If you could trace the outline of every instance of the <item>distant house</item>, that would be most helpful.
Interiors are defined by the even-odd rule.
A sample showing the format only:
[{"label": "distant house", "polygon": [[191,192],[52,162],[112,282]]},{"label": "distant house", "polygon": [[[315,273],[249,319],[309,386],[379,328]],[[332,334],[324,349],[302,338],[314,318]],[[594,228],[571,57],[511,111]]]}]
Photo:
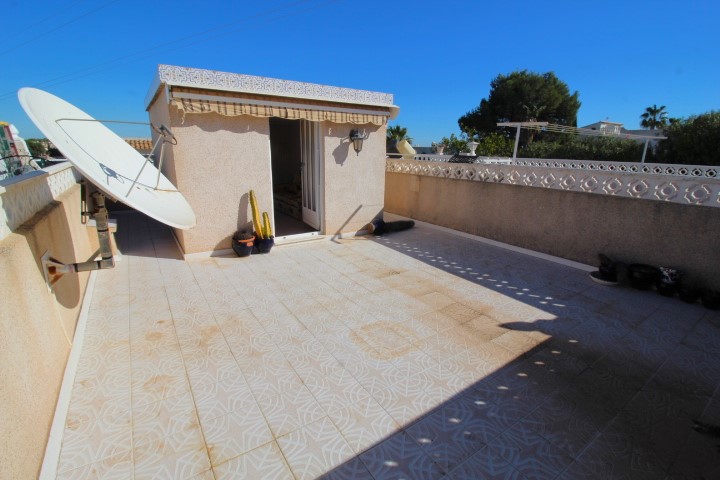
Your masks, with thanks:
[{"label": "distant house", "polygon": [[[600,131],[610,136],[613,135],[637,135],[658,137],[662,137],[665,132],[661,129],[650,130],[648,129],[625,129],[623,123],[613,122],[606,120],[597,122],[579,128]],[[657,140],[651,140],[649,145],[653,146],[658,143],[659,139]],[[644,139],[634,139],[637,141],[643,143]]]},{"label": "distant house", "polygon": [[135,149],[144,156],[150,155],[152,148],[152,139],[148,138],[125,138],[124,140]]}]

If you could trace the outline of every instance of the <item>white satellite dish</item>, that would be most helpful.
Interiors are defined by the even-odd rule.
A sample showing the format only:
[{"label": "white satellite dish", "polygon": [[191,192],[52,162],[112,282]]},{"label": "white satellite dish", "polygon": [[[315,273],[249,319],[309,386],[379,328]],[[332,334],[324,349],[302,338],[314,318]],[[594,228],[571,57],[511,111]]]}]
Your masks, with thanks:
[{"label": "white satellite dish", "polygon": [[21,88],[18,93],[19,100],[26,113],[43,133],[85,177],[112,199],[119,201],[167,225],[187,230],[195,225],[196,217],[189,203],[170,181],[148,160],[104,125],[73,105],[47,92],[32,88]]},{"label": "white satellite dish", "polygon": [[[92,214],[96,221],[101,259],[71,264],[65,264],[54,259],[46,252],[42,258],[45,277],[50,288],[66,273],[113,268],[114,264],[108,224],[108,213],[104,203],[106,195],[172,227],[187,229],[195,226],[196,220],[194,212],[184,197],[176,188],[152,163],[100,122],[67,102],[49,93],[33,88],[21,88],[18,93],[21,105],[33,122],[81,173],[101,191],[93,193],[94,207]],[[162,126],[157,130],[161,135],[153,150],[161,143],[160,160],[161,164],[164,144],[168,137],[175,139],[166,127]]]}]

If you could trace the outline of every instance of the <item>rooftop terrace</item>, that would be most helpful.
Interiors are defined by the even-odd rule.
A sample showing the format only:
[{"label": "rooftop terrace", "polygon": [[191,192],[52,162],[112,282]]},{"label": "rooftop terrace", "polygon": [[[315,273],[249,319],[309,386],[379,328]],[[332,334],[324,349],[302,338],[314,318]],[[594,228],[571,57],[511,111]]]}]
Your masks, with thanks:
[{"label": "rooftop terrace", "polygon": [[136,213],[119,216],[118,245],[124,256],[113,270],[94,272],[86,316],[80,322],[73,355],[79,355],[57,466],[57,478],[254,478],[452,479],[619,478],[719,478],[718,439],[693,431],[694,420],[720,425],[720,314],[648,292],[601,286],[591,282],[584,269],[531,256],[423,224],[411,230],[379,238],[364,237],[278,246],[269,254],[244,258],[218,257],[183,261],[169,229]]}]

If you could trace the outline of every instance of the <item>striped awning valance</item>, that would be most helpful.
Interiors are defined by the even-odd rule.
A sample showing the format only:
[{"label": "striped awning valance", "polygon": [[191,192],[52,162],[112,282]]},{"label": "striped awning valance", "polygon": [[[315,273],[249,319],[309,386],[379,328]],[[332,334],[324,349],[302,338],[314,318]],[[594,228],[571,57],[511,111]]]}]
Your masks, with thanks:
[{"label": "striped awning valance", "polygon": [[388,108],[359,105],[347,105],[336,103],[314,101],[301,99],[222,92],[222,95],[213,94],[206,91],[176,87],[172,89],[171,98],[171,103],[185,114],[210,113],[215,113],[226,116],[236,116],[247,115],[259,117],[274,117],[297,120],[302,119],[312,121],[329,121],[335,123],[384,125],[388,120],[390,113]]}]

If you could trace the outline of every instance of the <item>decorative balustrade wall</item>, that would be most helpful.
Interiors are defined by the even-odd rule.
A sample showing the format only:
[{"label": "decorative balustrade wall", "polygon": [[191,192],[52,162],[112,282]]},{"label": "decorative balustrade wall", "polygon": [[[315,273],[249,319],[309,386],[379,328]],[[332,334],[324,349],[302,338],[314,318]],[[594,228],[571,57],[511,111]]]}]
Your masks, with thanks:
[{"label": "decorative balustrade wall", "polygon": [[592,265],[597,263],[597,253],[603,253],[623,262],[677,267],[687,272],[686,281],[720,289],[720,253],[716,239],[720,229],[720,167],[581,161],[523,159],[507,164],[476,163],[467,164],[388,158],[386,162],[385,211],[541,252]]},{"label": "decorative balustrade wall", "polygon": [[2,304],[0,316],[0,330],[3,336],[3,346],[0,350],[0,376],[3,382],[3,427],[0,431],[0,445],[13,446],[0,453],[0,478],[37,478],[42,463],[65,367],[89,278],[89,272],[66,275],[49,291],[41,267],[41,258],[46,251],[62,262],[70,263],[92,259],[97,248],[97,238],[81,220],[81,187],[76,173],[70,164],[66,163],[0,181],[0,300]]},{"label": "decorative balustrade wall", "polygon": [[77,183],[80,177],[69,162],[66,162],[19,176],[8,178],[0,181],[0,240],[6,237],[18,227]]},{"label": "decorative balustrade wall", "polygon": [[424,161],[425,155],[417,155],[415,160],[395,159],[387,158],[386,171],[390,172],[484,182],[502,183],[532,187],[546,188],[688,204],[720,207],[720,167],[681,165],[608,162],[565,160],[521,159],[507,165],[490,163],[465,164],[447,163],[442,160]]}]

